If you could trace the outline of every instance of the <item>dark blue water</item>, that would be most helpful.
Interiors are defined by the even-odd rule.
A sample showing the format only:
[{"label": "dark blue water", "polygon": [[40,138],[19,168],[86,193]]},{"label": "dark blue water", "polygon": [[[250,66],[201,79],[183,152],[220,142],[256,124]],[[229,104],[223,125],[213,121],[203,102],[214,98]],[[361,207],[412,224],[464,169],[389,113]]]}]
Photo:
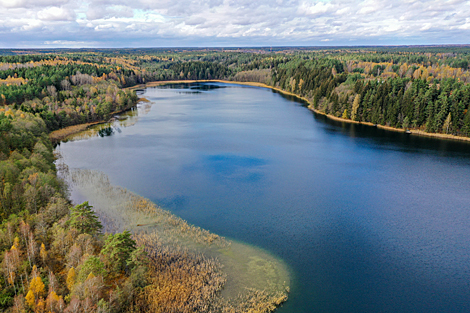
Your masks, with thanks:
[{"label": "dark blue water", "polygon": [[267,89],[217,84],[198,84],[146,89],[144,93],[146,98],[155,102],[149,114],[141,116],[138,123],[107,136],[65,143],[59,147],[71,167],[99,169],[108,174],[113,182],[149,198],[190,222],[224,236],[238,239],[267,249],[285,260],[292,268],[294,277],[289,300],[278,312],[470,312],[470,144],[412,136],[359,125],[341,124],[315,115],[300,104]]}]

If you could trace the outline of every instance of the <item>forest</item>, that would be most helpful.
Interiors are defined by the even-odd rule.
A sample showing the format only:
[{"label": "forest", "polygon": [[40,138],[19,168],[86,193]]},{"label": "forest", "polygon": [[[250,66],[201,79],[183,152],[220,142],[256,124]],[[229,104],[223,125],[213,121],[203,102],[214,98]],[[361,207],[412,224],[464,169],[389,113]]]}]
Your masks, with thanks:
[{"label": "forest", "polygon": [[69,126],[108,118],[110,112],[127,109],[137,100],[133,95],[118,89],[154,81],[189,80],[209,80],[213,79],[263,83],[306,98],[317,112],[352,120],[404,129],[415,129],[430,133],[438,133],[470,137],[470,117],[467,113],[470,105],[469,72],[470,48],[465,46],[424,47],[366,47],[315,49],[302,48],[204,49],[129,49],[61,50],[55,53],[47,53],[7,55],[0,56],[0,103],[34,114],[39,113],[50,131]]},{"label": "forest", "polygon": [[[305,98],[313,109],[318,112],[353,121],[387,126],[399,129],[470,137],[470,48],[465,46],[407,47],[279,48],[209,49],[95,49],[73,50],[0,50],[0,258],[0,310],[7,312],[146,312],[150,308],[157,311],[203,312],[210,297],[189,289],[187,293],[197,295],[183,305],[169,295],[160,294],[153,276],[169,280],[165,288],[171,289],[171,275],[162,272],[162,263],[155,263],[157,258],[129,232],[103,233],[101,222],[88,202],[73,206],[68,198],[67,185],[58,176],[50,133],[70,126],[109,120],[113,114],[134,108],[139,99],[130,87],[155,81],[190,80],[220,80],[261,83]],[[210,291],[216,293],[223,284],[219,280]],[[170,257],[165,262],[177,262]]]}]

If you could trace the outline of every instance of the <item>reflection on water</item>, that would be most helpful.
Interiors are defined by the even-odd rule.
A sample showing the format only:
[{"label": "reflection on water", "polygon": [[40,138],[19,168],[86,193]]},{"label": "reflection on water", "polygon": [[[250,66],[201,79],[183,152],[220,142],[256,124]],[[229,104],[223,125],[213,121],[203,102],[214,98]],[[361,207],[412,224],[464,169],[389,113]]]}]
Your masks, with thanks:
[{"label": "reflection on water", "polygon": [[[98,134],[100,137],[111,136],[115,131],[113,127],[107,127],[100,129],[98,132]],[[120,132],[120,131],[119,127],[117,130]]]},{"label": "reflection on water", "polygon": [[206,157],[201,165],[213,173],[215,177],[222,182],[226,180],[234,181],[235,180],[248,182],[249,181],[257,181],[261,179],[263,175],[263,171],[259,168],[266,164],[266,161],[259,158],[220,154],[218,155],[210,155]]},{"label": "reflection on water", "polygon": [[201,84],[227,86],[231,88],[199,89],[199,94],[180,94],[201,83],[146,89],[145,97],[155,102],[147,115],[140,117],[133,127],[121,127],[122,133],[115,132],[112,136],[65,143],[58,148],[71,167],[99,169],[108,174],[114,184],[123,186],[167,207],[189,222],[219,234],[265,248],[285,260],[295,272],[289,300],[278,312],[370,312],[470,312],[470,213],[470,149],[467,143],[406,135],[366,126],[331,121],[312,113],[301,105],[266,89],[218,84]]},{"label": "reflection on water", "polygon": [[138,122],[139,118],[148,114],[152,107],[152,102],[148,103],[140,103],[134,108],[121,114],[117,115],[112,118],[110,122],[95,125],[82,132],[67,137],[66,141],[70,141],[81,140],[99,136],[100,137],[106,137],[111,136],[116,133],[120,133],[122,132],[121,128],[130,127],[134,125]]}]

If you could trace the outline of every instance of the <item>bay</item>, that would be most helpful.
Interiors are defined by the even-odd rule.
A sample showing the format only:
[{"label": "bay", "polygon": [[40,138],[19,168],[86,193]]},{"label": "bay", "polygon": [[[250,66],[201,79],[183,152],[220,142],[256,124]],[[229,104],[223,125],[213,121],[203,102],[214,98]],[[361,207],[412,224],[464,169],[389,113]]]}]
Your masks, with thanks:
[{"label": "bay", "polygon": [[331,121],[306,109],[302,103],[267,89],[215,83],[170,85],[139,91],[153,103],[136,111],[125,121],[116,121],[86,140],[73,140],[61,144],[57,149],[71,168],[98,169],[109,175],[112,183],[126,188],[150,199],[191,223],[221,235],[264,248],[285,261],[293,271],[290,299],[278,312],[470,312],[470,143],[421,137],[382,130],[372,127]]}]

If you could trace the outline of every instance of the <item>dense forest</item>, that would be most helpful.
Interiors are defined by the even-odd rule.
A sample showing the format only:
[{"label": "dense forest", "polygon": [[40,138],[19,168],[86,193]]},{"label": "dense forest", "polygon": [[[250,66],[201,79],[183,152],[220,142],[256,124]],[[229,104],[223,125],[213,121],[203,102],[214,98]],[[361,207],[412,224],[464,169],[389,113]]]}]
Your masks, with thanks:
[{"label": "dense forest", "polygon": [[129,108],[137,100],[132,95],[117,89],[153,81],[219,79],[263,83],[305,97],[318,112],[357,121],[406,129],[415,129],[431,133],[449,134],[470,137],[469,89],[470,75],[469,68],[470,48],[465,46],[444,46],[440,47],[367,47],[315,49],[310,48],[240,49],[185,49],[63,50],[32,54],[30,50],[22,54],[0,56],[0,87],[1,103],[26,112],[37,113],[44,119],[50,131],[74,124],[106,119],[111,112]]},{"label": "dense forest", "polygon": [[143,251],[137,247],[129,232],[103,235],[101,231],[101,224],[88,202],[73,207],[67,199],[67,186],[57,177],[52,146],[49,140],[46,123],[37,115],[10,108],[0,114],[0,172],[1,202],[0,247],[2,254],[0,285],[0,310],[16,312],[89,312],[104,309],[108,311],[126,311],[128,307],[135,306],[142,289],[146,284],[147,267],[146,258]]},{"label": "dense forest", "polygon": [[[100,221],[87,202],[73,206],[67,198],[67,186],[57,175],[50,132],[74,125],[108,120],[113,113],[128,110],[138,102],[136,94],[127,87],[154,81],[181,80],[225,80],[262,83],[304,97],[315,111],[350,120],[405,129],[470,137],[470,48],[462,46],[431,47],[282,48],[218,49],[106,49],[30,51],[0,50],[0,249],[1,253],[0,310],[14,312],[143,312],[157,305],[150,300],[159,297],[149,277],[156,276],[157,266],[151,266],[152,258],[138,245],[129,232],[103,234]],[[192,312],[204,306],[184,306],[184,311]]]}]

